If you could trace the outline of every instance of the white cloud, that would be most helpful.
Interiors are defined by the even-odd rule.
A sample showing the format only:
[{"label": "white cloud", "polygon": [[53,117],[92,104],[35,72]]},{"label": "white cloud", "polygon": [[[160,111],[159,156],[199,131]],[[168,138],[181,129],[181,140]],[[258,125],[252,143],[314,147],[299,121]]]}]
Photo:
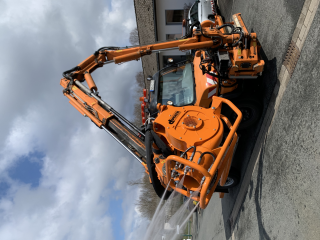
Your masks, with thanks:
[{"label": "white cloud", "polygon": [[[135,200],[139,193],[137,189],[127,186],[128,179],[140,177],[142,167],[111,138],[76,111],[62,94],[62,87],[58,85],[62,72],[75,66],[95,51],[99,47],[111,45],[122,46],[128,45],[129,31],[135,27],[133,1],[117,0],[109,2],[96,0],[90,1],[51,1],[47,0],[17,1],[0,1],[0,31],[4,33],[0,40],[0,69],[1,73],[0,88],[1,113],[0,124],[0,176],[11,184],[8,193],[0,199],[0,239],[113,239],[112,220],[107,213],[113,197],[123,197],[124,220],[121,222],[125,232],[126,239],[133,239],[131,232],[140,226],[141,217],[134,207]],[[133,110],[133,92],[134,76],[141,68],[141,62],[132,62],[118,66],[107,66],[93,74],[103,99],[127,117],[131,117]],[[9,178],[8,169],[18,162],[20,156],[26,156],[35,151],[44,152],[42,175],[39,186],[35,188]]]}]

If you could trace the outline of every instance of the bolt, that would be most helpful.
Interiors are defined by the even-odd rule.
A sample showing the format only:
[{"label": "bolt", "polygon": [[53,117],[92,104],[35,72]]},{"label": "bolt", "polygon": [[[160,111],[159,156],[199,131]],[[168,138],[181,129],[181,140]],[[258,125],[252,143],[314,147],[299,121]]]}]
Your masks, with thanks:
[{"label": "bolt", "polygon": [[212,117],[215,118],[215,116]]},{"label": "bolt", "polygon": [[169,127],[166,128],[169,129]]},{"label": "bolt", "polygon": [[216,129],[212,129],[215,131],[216,131]]},{"label": "bolt", "polygon": [[155,130],[158,130],[158,128],[155,128]]},{"label": "bolt", "polygon": [[179,138],[182,139],[182,137]]},{"label": "bolt", "polygon": [[198,120],[201,120],[201,118],[198,118]]},{"label": "bolt", "polygon": [[82,116],[87,117],[87,115],[85,114]]},{"label": "bolt", "polygon": [[189,115],[186,116],[189,117]]},{"label": "bolt", "polygon": [[202,109],[201,107],[200,109]]},{"label": "bolt", "polygon": [[181,123],[184,124],[184,122]]},{"label": "bolt", "polygon": [[215,109],[215,107],[212,107],[212,109]]},{"label": "bolt", "polygon": [[196,128],[194,125],[193,128]]},{"label": "bolt", "polygon": [[159,158],[155,158],[154,161],[157,165],[160,161]]},{"label": "bolt", "polygon": [[202,140],[202,138],[199,139]]},{"label": "bolt", "polygon": [[171,116],[170,114],[169,116]]}]

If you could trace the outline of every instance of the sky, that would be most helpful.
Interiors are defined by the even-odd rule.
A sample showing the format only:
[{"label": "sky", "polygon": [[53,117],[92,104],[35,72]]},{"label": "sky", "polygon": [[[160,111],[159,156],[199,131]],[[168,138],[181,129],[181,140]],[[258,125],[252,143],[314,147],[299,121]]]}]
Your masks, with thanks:
[{"label": "sky", "polygon": [[[63,1],[43,0],[0,0],[0,109],[1,113],[0,122],[0,239],[12,240],[19,239],[63,240],[102,239],[114,240],[125,239],[131,240],[140,239],[147,223],[135,208],[135,202],[139,195],[139,189],[128,185],[129,180],[140,178],[143,172],[143,167],[104,131],[99,129],[70,105],[62,93],[63,88],[59,84],[62,72],[77,65],[99,48],[105,46],[129,46],[129,32],[136,27],[133,0],[67,0]],[[132,120],[134,104],[137,100],[134,75],[141,70],[141,60],[119,65],[108,65],[97,70],[93,75],[103,100],[128,118]]]}]

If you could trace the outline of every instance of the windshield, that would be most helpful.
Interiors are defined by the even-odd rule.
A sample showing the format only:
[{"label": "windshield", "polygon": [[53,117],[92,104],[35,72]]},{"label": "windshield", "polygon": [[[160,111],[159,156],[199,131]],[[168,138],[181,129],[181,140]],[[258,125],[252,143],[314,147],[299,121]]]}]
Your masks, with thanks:
[{"label": "windshield", "polygon": [[179,67],[170,67],[163,70],[160,74],[158,103],[165,105],[169,104],[166,102],[171,101],[174,106],[182,106],[192,104],[194,101],[194,87],[193,70],[193,66],[190,62],[184,65]]},{"label": "windshield", "polygon": [[192,24],[197,21],[198,21],[198,1],[196,1],[193,5],[190,10],[190,14],[191,24]]}]

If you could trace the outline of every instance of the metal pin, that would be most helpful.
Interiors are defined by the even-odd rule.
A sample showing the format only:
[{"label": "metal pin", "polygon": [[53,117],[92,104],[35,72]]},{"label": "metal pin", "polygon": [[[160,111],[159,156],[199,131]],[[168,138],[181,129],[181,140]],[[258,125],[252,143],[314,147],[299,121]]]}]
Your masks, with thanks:
[{"label": "metal pin", "polygon": [[199,139],[202,140],[202,138]]}]

